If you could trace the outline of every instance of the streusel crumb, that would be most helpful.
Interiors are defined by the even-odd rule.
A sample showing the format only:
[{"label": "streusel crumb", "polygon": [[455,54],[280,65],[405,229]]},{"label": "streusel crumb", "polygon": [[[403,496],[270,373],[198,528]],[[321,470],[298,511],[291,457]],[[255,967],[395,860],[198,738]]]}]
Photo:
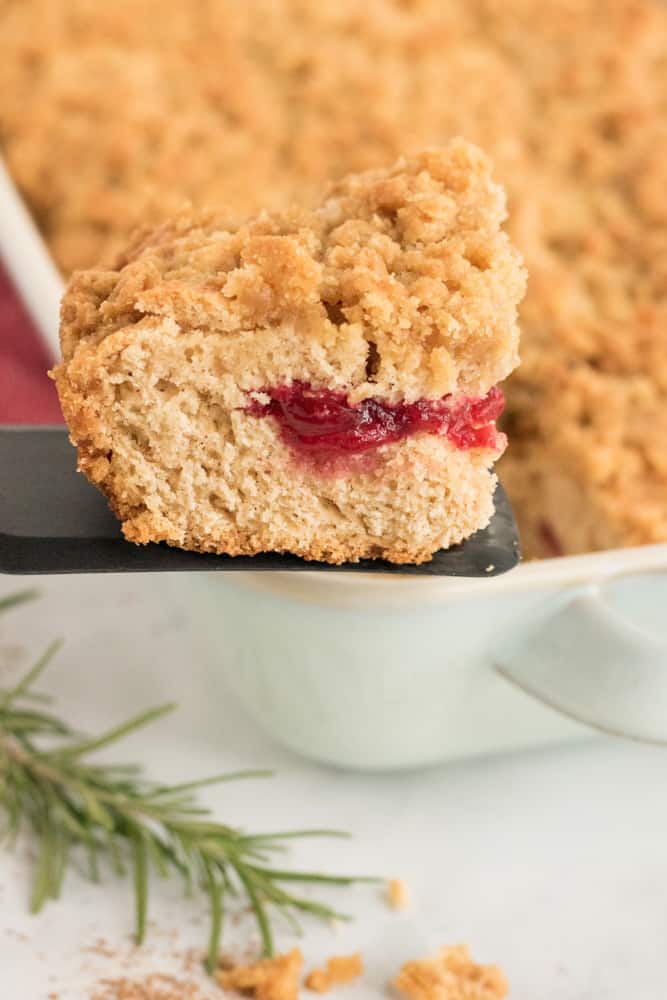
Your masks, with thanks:
[{"label": "streusel crumb", "polygon": [[391,908],[398,910],[407,909],[410,903],[410,899],[407,887],[402,879],[393,878],[387,884],[387,899]]},{"label": "streusel crumb", "polygon": [[300,978],[303,961],[303,955],[299,949],[294,949],[288,953],[269,959],[262,959],[252,965],[240,965],[227,969],[220,969],[216,974],[216,981],[222,988],[252,997],[256,1000],[298,1000]]},{"label": "streusel crumb", "polygon": [[213,1000],[213,992],[202,988],[200,984],[178,977],[166,974],[154,973],[138,979],[123,977],[103,980],[91,995],[89,1000]]},{"label": "streusel crumb", "polygon": [[[263,330],[241,388],[257,388],[295,377],[347,390],[352,402],[373,396],[410,401],[459,393],[481,396],[518,365],[517,306],[524,293],[526,278],[520,259],[501,227],[506,215],[504,191],[492,179],[490,161],[479,149],[458,138],[443,149],[427,151],[383,169],[349,176],[331,186],[321,205],[313,211],[295,207],[281,213],[264,213],[236,227],[224,213],[186,212],[155,230],[140,233],[110,269],[75,273],[62,308],[62,349],[67,364],[79,346],[99,346],[104,339],[155,319],[172,322],[171,331],[207,330],[230,343]],[[268,330],[281,340],[268,339]]]},{"label": "streusel crumb", "polygon": [[400,993],[411,1000],[501,1000],[507,995],[508,987],[506,979],[501,969],[495,965],[481,966],[472,960],[467,945],[442,948],[438,955],[432,958],[415,960],[405,963],[393,984]]},{"label": "streusel crumb", "polygon": [[305,979],[305,984],[308,989],[318,993],[326,993],[336,986],[348,984],[362,975],[364,970],[362,959],[359,953],[346,956],[333,956],[327,960],[325,968],[313,969]]}]

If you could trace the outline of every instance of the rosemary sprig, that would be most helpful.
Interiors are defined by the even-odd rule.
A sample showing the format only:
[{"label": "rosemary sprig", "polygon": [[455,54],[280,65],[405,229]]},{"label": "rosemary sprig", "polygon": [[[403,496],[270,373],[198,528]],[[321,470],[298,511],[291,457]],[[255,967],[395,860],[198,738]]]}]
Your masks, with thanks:
[{"label": "rosemary sprig", "polygon": [[[348,918],[328,906],[293,893],[288,886],[301,883],[319,883],[342,886],[370,880],[278,869],[271,860],[290,838],[314,835],[342,836],[335,831],[306,831],[252,835],[216,821],[196,800],[194,791],[207,785],[244,778],[267,776],[271,772],[249,771],[220,775],[175,785],[163,785],[148,780],[137,766],[91,763],[90,756],[173,710],[172,704],[152,708],[92,739],[76,734],[67,723],[40,706],[50,700],[32,688],[61,645],[53,642],[39,659],[11,689],[0,689],[0,810],[4,815],[0,839],[13,841],[23,828],[31,828],[38,840],[30,906],[37,913],[49,899],[58,899],[75,850],[86,852],[90,879],[100,879],[100,858],[104,858],[119,876],[132,869],[135,900],[135,937],[139,944],[145,937],[150,876],[153,871],[162,876],[180,875],[187,893],[199,886],[209,895],[211,918],[206,964],[211,971],[217,962],[227,896],[245,896],[254,913],[266,955],[273,953],[272,917],[275,910],[294,922],[295,913],[308,913],[324,918]],[[33,597],[33,592],[22,592],[0,600],[0,613]]]}]

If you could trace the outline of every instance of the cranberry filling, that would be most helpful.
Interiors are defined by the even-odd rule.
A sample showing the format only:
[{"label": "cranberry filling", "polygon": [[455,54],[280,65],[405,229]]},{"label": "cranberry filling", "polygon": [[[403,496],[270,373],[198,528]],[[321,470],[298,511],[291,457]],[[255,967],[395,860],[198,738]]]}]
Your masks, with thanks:
[{"label": "cranberry filling", "polygon": [[464,397],[453,401],[450,395],[438,400],[422,400],[412,403],[386,403],[372,397],[352,406],[347,403],[346,394],[326,389],[314,389],[307,383],[295,382],[289,385],[265,388],[260,391],[271,398],[267,404],[254,400],[246,411],[257,417],[272,416],[278,421],[284,440],[302,452],[340,454],[360,453],[381,445],[397,441],[418,432],[445,435],[458,449],[483,448],[496,448],[502,439],[494,424],[504,408],[504,397],[499,387],[493,387],[484,398],[475,399]]}]

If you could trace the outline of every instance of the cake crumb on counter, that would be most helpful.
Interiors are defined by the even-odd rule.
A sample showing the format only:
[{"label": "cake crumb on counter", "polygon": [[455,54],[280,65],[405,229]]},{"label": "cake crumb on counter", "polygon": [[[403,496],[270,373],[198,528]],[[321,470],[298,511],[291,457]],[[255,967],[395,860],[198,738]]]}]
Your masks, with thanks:
[{"label": "cake crumb on counter", "polygon": [[228,989],[259,1000],[297,1000],[299,992],[299,983],[303,962],[302,952],[296,948],[287,953],[271,958],[262,959],[252,964],[219,969],[216,974],[216,982],[224,989]]},{"label": "cake crumb on counter", "polygon": [[406,884],[402,879],[394,878],[388,881],[387,886],[387,900],[391,908],[396,910],[400,910],[408,908],[410,904],[410,898]]},{"label": "cake crumb on counter", "polygon": [[[508,991],[507,979],[497,965],[480,965],[472,959],[467,945],[443,947],[435,956],[406,962],[390,985],[408,1000],[504,1000]],[[228,958],[221,958],[214,982],[223,990],[256,1000],[300,1000],[304,959],[299,948],[272,958],[264,958],[244,965],[235,963]],[[103,979],[88,1000],[211,1000],[221,996],[211,980],[212,992],[188,977],[154,973],[137,979],[126,977]],[[322,967],[312,969],[302,982],[306,989],[321,994],[353,982],[364,974],[364,964],[359,952],[348,955],[331,956]],[[404,887],[401,880],[391,880]]]},{"label": "cake crumb on counter", "polygon": [[326,967],[313,969],[306,978],[305,984],[308,989],[318,993],[326,993],[335,986],[347,984],[362,975],[364,970],[362,958],[358,952],[347,956],[334,956],[327,960]]},{"label": "cake crumb on counter", "polygon": [[508,991],[507,979],[501,969],[494,965],[480,965],[474,962],[466,945],[444,947],[433,957],[409,961],[403,965],[393,984],[400,993],[411,1000],[503,1000]]}]

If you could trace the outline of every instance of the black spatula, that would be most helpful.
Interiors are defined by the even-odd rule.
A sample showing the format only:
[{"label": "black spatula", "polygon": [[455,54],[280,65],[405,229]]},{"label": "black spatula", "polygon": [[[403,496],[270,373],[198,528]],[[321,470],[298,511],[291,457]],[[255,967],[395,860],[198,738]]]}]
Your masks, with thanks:
[{"label": "black spatula", "polygon": [[519,562],[519,543],[512,511],[503,489],[499,485],[495,497],[496,512],[489,526],[462,544],[436,553],[431,563],[400,566],[373,559],[335,567],[306,561],[290,555],[268,554],[252,557],[230,557],[192,553],[162,545],[136,546],[125,541],[103,497],[76,470],[76,455],[63,428],[29,427],[24,428],[0,428],[0,573],[30,574],[161,571],[293,571],[316,570],[463,577],[488,577],[505,573]]}]

